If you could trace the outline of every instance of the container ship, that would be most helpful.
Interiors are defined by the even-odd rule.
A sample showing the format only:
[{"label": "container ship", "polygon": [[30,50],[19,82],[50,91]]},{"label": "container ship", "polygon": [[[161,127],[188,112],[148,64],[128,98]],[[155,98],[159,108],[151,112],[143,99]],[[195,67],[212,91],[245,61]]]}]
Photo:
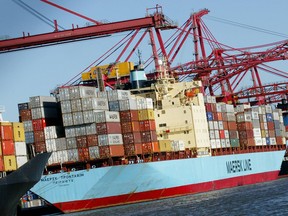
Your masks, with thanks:
[{"label": "container ship", "polygon": [[3,121],[2,114],[4,109],[1,105],[0,112],[0,193],[1,197],[0,202],[0,207],[1,215],[6,216],[15,215],[17,210],[17,206],[21,197],[32,187],[39,181],[43,173],[46,164],[51,153],[45,153],[39,154],[34,158],[28,161],[28,158],[25,140],[23,123],[15,122],[11,122]]},{"label": "container ship", "polygon": [[[51,96],[33,96],[26,102],[19,104],[19,115],[25,129],[26,143],[33,154],[52,152],[42,179],[30,190],[65,213],[74,212],[131,203],[185,195],[269,181],[277,179],[286,147],[284,122],[281,109],[275,109],[270,105],[252,106],[245,104],[235,105],[216,102],[216,96],[203,96],[201,81],[178,82],[163,71],[156,81],[148,82],[143,69],[135,69],[130,72],[130,89],[107,89],[100,85],[96,87],[84,85],[59,87]],[[81,77],[92,77],[91,71]]]}]

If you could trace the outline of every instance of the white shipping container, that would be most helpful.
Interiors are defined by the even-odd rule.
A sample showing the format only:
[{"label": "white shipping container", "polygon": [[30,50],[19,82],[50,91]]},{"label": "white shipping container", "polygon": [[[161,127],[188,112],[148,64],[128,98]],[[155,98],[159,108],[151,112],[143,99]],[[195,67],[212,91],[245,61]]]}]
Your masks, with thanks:
[{"label": "white shipping container", "polygon": [[226,148],[226,140],[225,139],[221,139],[220,142],[221,142],[221,146],[222,148]]},{"label": "white shipping container", "polygon": [[229,141],[229,130],[224,130],[224,134],[226,140],[227,138]]},{"label": "white shipping container", "polygon": [[30,109],[35,108],[42,107],[46,104],[43,103],[55,103],[56,105],[56,98],[53,96],[34,96],[29,98],[29,107]]},{"label": "white shipping container", "polygon": [[208,124],[209,130],[213,130],[214,129],[214,125],[213,121],[208,121]]},{"label": "white shipping container", "polygon": [[88,111],[83,111],[83,120],[85,124],[90,123],[96,122],[96,116],[94,111],[92,110],[86,110]]},{"label": "white shipping container", "polygon": [[81,86],[71,86],[70,89],[70,99],[75,99],[91,97],[97,97],[96,89],[95,87]]},{"label": "white shipping container", "polygon": [[229,104],[222,104],[221,107],[221,111],[227,113],[234,113],[234,106]]},{"label": "white shipping container", "polygon": [[58,161],[59,163],[63,163],[68,161],[68,154],[67,150],[60,150],[62,151],[57,151],[58,156],[56,157],[58,157]]},{"label": "white shipping container", "polygon": [[210,140],[211,139],[215,139],[215,134],[214,130],[210,130],[209,133]]},{"label": "white shipping container", "polygon": [[91,123],[93,124],[89,124],[85,125],[86,129],[86,135],[90,135],[97,134],[96,125],[96,123]]},{"label": "white shipping container", "polygon": [[98,142],[99,146],[117,145],[123,145],[123,143],[122,134],[107,134],[103,135],[98,135]]},{"label": "white shipping container", "polygon": [[61,102],[66,100],[70,100],[70,91],[68,87],[63,87],[65,88],[59,88],[59,98]]},{"label": "white shipping container", "polygon": [[261,129],[259,128],[253,128],[253,134],[256,139],[257,136],[257,138],[261,137]]},{"label": "white shipping container", "polygon": [[219,139],[220,137],[219,130],[216,130],[214,131],[215,135],[215,139]]},{"label": "white shipping container", "polygon": [[273,113],[273,119],[276,120],[280,120],[280,117],[279,112],[274,110]]},{"label": "white shipping container", "polygon": [[142,110],[147,109],[147,103],[146,98],[142,97],[137,97],[136,100],[137,106],[137,110]]},{"label": "white shipping container", "polygon": [[58,153],[56,152],[52,152],[52,153],[48,160],[48,165],[59,163],[58,158]]},{"label": "white shipping container", "polygon": [[49,139],[58,138],[58,135],[62,133],[59,132],[62,131],[62,127],[60,126],[48,126],[44,128],[44,131],[45,139]]},{"label": "white shipping container", "polygon": [[220,139],[216,139],[215,141],[216,145],[216,148],[221,148],[221,143]]},{"label": "white shipping container", "polygon": [[71,108],[72,112],[79,112],[83,110],[82,107],[82,103],[81,99],[77,98],[79,99],[73,99],[69,102],[71,102]]},{"label": "white shipping container", "polygon": [[[136,98],[133,98],[125,100],[121,100],[120,99],[119,104],[120,111],[137,110],[137,103]],[[153,107],[153,104],[152,105]]]},{"label": "white shipping container", "polygon": [[79,111],[81,112],[74,112],[72,113],[73,119],[73,125],[79,125],[84,124],[83,112]]},{"label": "white shipping container", "polygon": [[78,149],[69,149],[68,151],[67,149],[68,161],[70,162],[75,161],[73,162],[78,161],[79,161]]},{"label": "white shipping container", "polygon": [[58,112],[56,107],[39,107],[37,108],[32,108],[31,110],[31,114],[33,121],[34,119],[49,118],[56,118],[58,116]]},{"label": "white shipping container", "polygon": [[126,90],[109,90],[111,91],[107,91],[108,102],[109,101],[124,100],[131,98],[131,95],[130,91]]},{"label": "white shipping container", "polygon": [[217,148],[216,145],[216,140],[214,139],[210,139],[210,144],[212,149],[216,149]]},{"label": "white shipping container", "polygon": [[225,139],[226,145],[227,148],[231,147],[230,140],[229,139]]},{"label": "white shipping container", "polygon": [[216,96],[210,96],[211,98],[211,103],[214,103],[215,105],[216,101]]},{"label": "white shipping container", "polygon": [[218,121],[213,121],[215,131],[216,130],[220,129],[219,128],[219,126]]},{"label": "white shipping container", "polygon": [[173,151],[179,151],[179,142],[174,140],[171,142],[172,150]]},{"label": "white shipping container", "polygon": [[65,150],[67,149],[66,138],[57,138],[55,139],[56,143],[56,151]]},{"label": "white shipping container", "polygon": [[223,125],[223,121],[218,121],[218,126],[219,130],[223,130],[224,129]]},{"label": "white shipping container", "polygon": [[28,158],[26,154],[26,156],[22,155],[18,156],[16,154],[16,158],[17,168],[21,167],[23,165],[28,162]]},{"label": "white shipping container", "polygon": [[265,105],[265,112],[268,113],[272,113],[272,106],[270,105]]},{"label": "white shipping container", "polygon": [[72,137],[70,138],[66,138],[66,141],[67,149],[76,149],[77,148],[77,144],[76,137]]},{"label": "white shipping container", "polygon": [[96,121],[96,123],[111,122],[120,122],[120,117],[119,112],[115,111],[95,111]]},{"label": "white shipping container", "polygon": [[54,139],[47,139],[45,140],[46,146],[47,153],[48,152],[55,152],[56,150],[56,140]]},{"label": "white shipping container", "polygon": [[63,113],[62,116],[63,124],[65,127],[70,126],[71,126],[75,123],[73,123],[73,118],[72,113]]},{"label": "white shipping container", "polygon": [[178,141],[179,145],[179,149],[180,151],[184,151],[185,149],[185,144],[183,140],[180,140]]},{"label": "white shipping container", "polygon": [[89,147],[89,155],[91,160],[95,159],[99,159],[100,157],[99,151],[99,147],[97,146],[91,146],[93,147]]},{"label": "white shipping container", "polygon": [[252,121],[251,114],[247,113],[238,113],[236,116],[237,123],[238,122],[251,122]]},{"label": "white shipping container", "polygon": [[29,121],[23,121],[23,124],[25,132],[33,131],[33,127],[32,120],[27,120]]},{"label": "white shipping container", "polygon": [[153,105],[153,99],[151,98],[146,98],[146,103],[147,109],[153,109],[154,108]]},{"label": "white shipping container", "polygon": [[67,138],[76,137],[75,127],[73,126],[69,127],[65,127],[65,137]]},{"label": "white shipping container", "polygon": [[15,155],[18,156],[25,156],[27,155],[27,151],[26,144],[25,142],[15,142]]},{"label": "white shipping container", "polygon": [[204,102],[207,103],[212,103],[212,101],[211,96],[207,95],[205,96],[204,97]]},{"label": "white shipping container", "polygon": [[83,136],[87,135],[86,130],[86,125],[79,125],[75,126],[75,135],[78,136]]},{"label": "white shipping container", "polygon": [[108,104],[108,103],[107,99],[103,98],[99,98],[93,97],[91,98],[84,98],[80,99],[82,100],[82,106],[83,110],[107,110],[109,109]]},{"label": "white shipping container", "polygon": [[72,112],[71,101],[69,100],[64,100],[66,101],[62,101],[60,102],[61,110],[62,113],[71,113]]},{"label": "white shipping container", "polygon": [[262,146],[263,145],[262,140],[262,138],[260,137],[254,137],[255,145],[258,146]]},{"label": "white shipping container", "polygon": [[216,103],[216,112],[220,113],[221,111],[222,113],[222,105],[224,105],[220,103]]},{"label": "white shipping container", "polygon": [[262,138],[262,145],[267,145],[266,140],[266,138]]},{"label": "white shipping container", "polygon": [[276,145],[277,144],[276,139],[275,137],[270,137],[270,144],[272,145]]},{"label": "white shipping container", "polygon": [[98,98],[102,98],[108,100],[107,93],[107,91],[103,91],[101,92],[97,92],[97,96]]},{"label": "white shipping container", "polygon": [[252,119],[259,119],[259,113],[254,111],[252,111],[251,114]]}]

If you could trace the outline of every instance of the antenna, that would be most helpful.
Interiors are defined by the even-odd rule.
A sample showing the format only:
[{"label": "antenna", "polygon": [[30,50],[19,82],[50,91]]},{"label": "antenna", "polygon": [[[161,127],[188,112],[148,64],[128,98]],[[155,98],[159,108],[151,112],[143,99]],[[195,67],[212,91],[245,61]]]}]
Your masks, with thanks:
[{"label": "antenna", "polygon": [[2,105],[0,105],[0,122],[4,121],[3,120],[2,112],[3,114],[5,111],[5,107]]}]

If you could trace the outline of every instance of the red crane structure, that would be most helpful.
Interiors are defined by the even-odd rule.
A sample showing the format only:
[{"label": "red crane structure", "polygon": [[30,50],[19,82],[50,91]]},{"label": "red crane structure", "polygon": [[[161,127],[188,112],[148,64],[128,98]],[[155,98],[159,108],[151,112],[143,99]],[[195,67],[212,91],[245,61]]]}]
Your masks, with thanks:
[{"label": "red crane structure", "polygon": [[[288,59],[288,45],[287,41],[282,41],[265,45],[245,48],[234,48],[223,45],[216,40],[201,18],[210,12],[205,9],[191,15],[187,21],[180,27],[176,27],[162,12],[162,7],[156,5],[155,11],[152,15],[147,13],[146,17],[118,22],[106,23],[102,23],[62,7],[46,0],[40,0],[46,3],[95,23],[95,25],[91,26],[59,31],[57,27],[57,22],[55,21],[55,32],[31,36],[30,35],[19,38],[4,40],[0,41],[0,52],[4,52],[27,48],[61,43],[79,40],[89,39],[106,36],[116,33],[128,31],[132,31],[117,44],[126,43],[124,48],[114,62],[118,62],[142,28],[145,30],[139,40],[134,46],[124,61],[128,61],[131,56],[143,39],[146,34],[149,35],[152,48],[152,56],[144,63],[145,67],[154,61],[155,67],[155,72],[147,75],[150,79],[154,79],[158,77],[160,55],[166,61],[167,70],[171,76],[177,77],[180,81],[190,79],[200,79],[203,83],[203,93],[217,96],[218,101],[235,104],[243,100],[256,104],[274,103],[279,101],[288,94],[288,82],[275,83],[271,84],[264,84],[261,78],[263,70],[273,76],[283,77],[287,81],[288,73],[278,70],[267,65],[264,63]],[[193,36],[194,51],[194,56],[190,58],[195,60],[179,65],[173,66],[175,59],[185,44],[187,38]],[[177,31],[164,43],[160,31],[177,28]],[[117,45],[115,45],[92,64],[100,64],[106,57]],[[252,80],[252,84],[248,89],[240,86],[248,80]],[[115,79],[107,80],[107,85],[113,86],[116,82]],[[209,55],[205,43],[209,44],[211,52]],[[267,47],[266,51],[257,51],[258,49]],[[122,83],[129,82],[129,78],[125,78]],[[155,30],[157,41],[155,40],[153,29]],[[155,46],[158,42],[159,49]]]}]

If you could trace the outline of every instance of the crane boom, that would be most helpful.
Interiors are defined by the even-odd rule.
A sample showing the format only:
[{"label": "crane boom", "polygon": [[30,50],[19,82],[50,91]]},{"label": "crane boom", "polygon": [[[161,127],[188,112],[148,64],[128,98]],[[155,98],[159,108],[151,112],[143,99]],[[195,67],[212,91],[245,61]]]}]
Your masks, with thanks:
[{"label": "crane boom", "polygon": [[17,38],[4,40],[0,41],[0,52],[6,52],[12,50],[38,46],[64,42],[83,39],[91,39],[95,37],[104,36],[111,34],[132,30],[153,27],[157,29],[168,29],[177,27],[174,24],[170,23],[166,20],[164,15],[160,13],[156,13],[152,15],[142,18],[135,19],[117,22],[113,22],[104,24],[100,24],[92,26],[78,28],[67,30],[53,32],[49,33],[34,35],[30,36],[30,35]]}]

